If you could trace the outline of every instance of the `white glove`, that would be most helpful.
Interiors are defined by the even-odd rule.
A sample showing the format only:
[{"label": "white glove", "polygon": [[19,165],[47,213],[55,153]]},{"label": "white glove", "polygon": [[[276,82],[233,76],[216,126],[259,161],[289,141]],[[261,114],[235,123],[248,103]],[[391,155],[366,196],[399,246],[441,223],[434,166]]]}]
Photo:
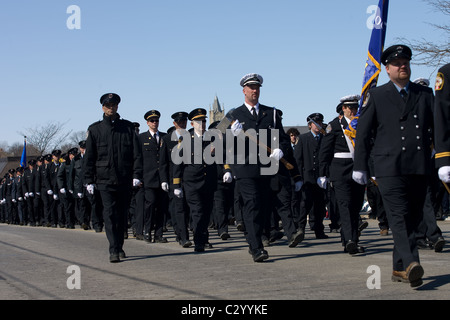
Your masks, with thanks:
[{"label": "white glove", "polygon": [[12,202],[15,203],[17,202],[16,199],[12,199]]},{"label": "white glove", "polygon": [[83,198],[83,194],[81,193],[77,193],[78,198],[81,198],[79,199]]},{"label": "white glove", "polygon": [[58,200],[59,198],[57,194],[54,194],[53,197],[54,200]]},{"label": "white glove", "polygon": [[47,194],[49,195],[53,195],[53,191],[51,190],[47,190]]},{"label": "white glove", "polygon": [[356,182],[361,185],[363,185],[367,184],[367,172],[363,171],[353,171],[352,175],[352,179]]},{"label": "white glove", "polygon": [[231,126],[231,131],[234,136],[237,136],[242,132],[243,128],[241,123],[237,120],[235,120]]},{"label": "white glove", "polygon": [[300,191],[303,185],[303,181],[297,181],[295,184],[295,190],[294,188],[295,192],[296,192]]},{"label": "white glove", "polygon": [[178,189],[174,189],[174,195],[178,198],[183,198],[183,192],[181,188],[176,188]]},{"label": "white glove", "polygon": [[166,182],[162,182],[161,187],[163,191],[168,192],[169,190],[169,184]]},{"label": "white glove", "polygon": [[18,201],[23,201],[23,199],[24,198],[20,197],[19,196]]},{"label": "white glove", "polygon": [[65,188],[61,188],[60,191],[61,194],[65,194],[66,192]]},{"label": "white glove", "polygon": [[138,179],[133,179],[133,187],[136,187],[141,185],[143,183]]},{"label": "white glove", "polygon": [[317,183],[320,188],[325,189],[326,189],[327,183],[328,182],[327,177],[320,177],[317,179]]},{"label": "white glove", "polygon": [[69,190],[69,193],[72,194],[75,192],[73,190]]},{"label": "white glove", "polygon": [[90,184],[86,186],[86,188],[89,194],[93,195],[94,193],[94,185],[92,184]]},{"label": "white glove", "polygon": [[29,192],[29,197],[34,197],[34,193],[33,192]]},{"label": "white glove", "polygon": [[39,196],[42,194],[40,192],[36,192],[36,195]]},{"label": "white glove", "polygon": [[282,158],[283,158],[284,154],[283,154],[282,150],[277,148],[277,149],[272,150],[272,152],[270,156],[272,158],[273,158],[278,161]]},{"label": "white glove", "polygon": [[439,169],[438,171],[439,179],[446,183],[450,183],[450,166],[444,166],[440,168]]},{"label": "white glove", "polygon": [[29,198],[27,197],[29,197],[29,193],[27,191],[25,194],[25,197]]},{"label": "white glove", "polygon": [[231,183],[233,179],[232,176],[230,172],[226,172],[223,176],[223,182],[226,183]]}]

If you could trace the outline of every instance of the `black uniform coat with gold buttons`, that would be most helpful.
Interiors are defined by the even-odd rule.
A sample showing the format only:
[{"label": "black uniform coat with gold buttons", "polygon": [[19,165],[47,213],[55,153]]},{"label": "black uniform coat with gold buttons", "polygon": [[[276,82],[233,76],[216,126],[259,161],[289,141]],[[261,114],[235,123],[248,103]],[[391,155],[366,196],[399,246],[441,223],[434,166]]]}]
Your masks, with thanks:
[{"label": "black uniform coat with gold buttons", "polygon": [[159,188],[162,182],[160,178],[159,172],[160,160],[160,154],[161,146],[163,142],[163,137],[167,134],[162,132],[158,132],[159,136],[159,143],[156,137],[153,137],[149,130],[139,135],[139,142],[142,150],[143,168],[143,183],[145,188]]},{"label": "black uniform coat with gold buttons", "polygon": [[447,64],[440,69],[437,76],[435,90],[436,97],[435,102],[435,112],[434,116],[435,126],[436,167],[439,168],[443,166],[450,166],[450,64]]},{"label": "black uniform coat with gold buttons", "polygon": [[186,163],[174,164],[173,169],[173,182],[174,188],[180,188],[181,184],[185,189],[198,190],[208,190],[212,192],[217,188],[217,164],[207,164],[203,155],[207,152],[211,153],[211,150],[206,149],[210,146],[210,141],[202,141],[202,137],[197,136],[193,131],[190,131],[190,139],[185,139],[177,146],[183,148],[182,152],[188,151],[190,149],[184,144],[189,143],[191,144],[191,155]]},{"label": "black uniform coat with gold buttons", "polygon": [[362,108],[357,127],[355,150],[354,171],[369,171],[368,164],[371,146],[371,138],[374,137],[373,154],[374,173],[376,177],[387,177],[407,175],[425,175],[430,174],[432,168],[431,161],[431,154],[434,95],[430,88],[410,82],[407,100],[406,104],[392,81],[388,83],[370,90],[368,100]]}]

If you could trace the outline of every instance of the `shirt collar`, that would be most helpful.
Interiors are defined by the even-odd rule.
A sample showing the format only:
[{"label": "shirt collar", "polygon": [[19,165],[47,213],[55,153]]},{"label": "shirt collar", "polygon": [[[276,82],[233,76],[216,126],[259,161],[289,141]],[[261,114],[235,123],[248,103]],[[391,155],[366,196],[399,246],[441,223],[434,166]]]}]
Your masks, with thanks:
[{"label": "shirt collar", "polygon": [[320,137],[320,134],[315,134],[311,129],[310,131],[314,138],[318,136]]},{"label": "shirt collar", "polygon": [[404,88],[401,88],[401,87],[394,83],[393,83],[396,88],[398,90],[399,94],[401,90],[404,89],[408,95],[409,89],[409,81],[408,83]]},{"label": "shirt collar", "polygon": [[[251,114],[251,111],[253,107],[253,106],[250,105],[245,102],[244,103],[245,105]],[[259,104],[260,106],[259,101],[254,107],[256,111],[257,115],[259,112]]]}]

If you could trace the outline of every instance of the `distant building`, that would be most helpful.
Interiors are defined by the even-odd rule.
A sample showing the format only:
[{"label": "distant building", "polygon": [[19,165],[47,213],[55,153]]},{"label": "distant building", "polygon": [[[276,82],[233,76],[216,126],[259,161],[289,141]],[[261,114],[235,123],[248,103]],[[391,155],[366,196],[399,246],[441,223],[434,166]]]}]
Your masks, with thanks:
[{"label": "distant building", "polygon": [[3,158],[0,158],[0,178],[4,177],[10,169],[17,169],[20,165],[21,157],[7,157]]},{"label": "distant building", "polygon": [[218,98],[216,94],[212,107],[210,106],[209,114],[210,124],[216,121],[220,121],[221,120],[225,117],[225,112],[224,108],[220,105]]}]

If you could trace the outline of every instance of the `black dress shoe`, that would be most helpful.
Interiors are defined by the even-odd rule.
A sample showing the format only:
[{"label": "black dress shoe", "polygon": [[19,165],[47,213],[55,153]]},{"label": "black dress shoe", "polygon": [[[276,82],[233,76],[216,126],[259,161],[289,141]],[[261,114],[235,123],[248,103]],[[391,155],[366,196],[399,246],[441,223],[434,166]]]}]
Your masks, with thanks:
[{"label": "black dress shoe", "polygon": [[166,243],[168,242],[167,238],[161,237],[155,237],[154,242],[157,243]]},{"label": "black dress shoe", "polygon": [[111,263],[115,263],[120,262],[119,254],[111,254],[109,259]]},{"label": "black dress shoe", "polygon": [[124,251],[123,250],[119,252],[119,257],[120,259],[124,259],[127,258],[127,257]]},{"label": "black dress shoe", "polygon": [[236,226],[238,231],[245,231],[245,228],[243,223],[237,223]]},{"label": "black dress shoe", "polygon": [[365,253],[365,248],[361,246],[357,245],[357,252],[360,253]]},{"label": "black dress shoe", "polygon": [[136,240],[144,240],[144,235],[140,234],[136,234]]},{"label": "black dress shoe", "polygon": [[220,234],[220,238],[223,240],[226,240],[230,238],[230,234],[226,232],[224,232]]},{"label": "black dress shoe", "polygon": [[443,248],[444,247],[446,242],[444,238],[442,237],[438,237],[438,240],[433,244],[434,248],[434,251],[437,252],[441,252]]},{"label": "black dress shoe", "polygon": [[252,255],[253,257],[254,262],[263,262],[263,261],[268,259],[269,257],[268,252],[265,250],[255,250]]},{"label": "black dress shoe", "polygon": [[188,240],[180,240],[180,244],[183,248],[187,248],[192,246],[192,242]]},{"label": "black dress shoe", "polygon": [[419,250],[420,249],[431,249],[431,248],[429,244],[426,240],[422,239],[418,239],[417,241],[416,239],[416,244]]},{"label": "black dress shoe", "polygon": [[288,246],[291,248],[295,247],[301,242],[304,240],[304,234],[303,230],[299,230],[293,235],[290,241]]},{"label": "black dress shoe", "polygon": [[203,252],[205,251],[205,245],[198,245],[196,244],[194,248],[195,253],[196,252],[200,252],[198,253]]},{"label": "black dress shoe", "polygon": [[368,227],[368,222],[366,221],[361,221],[361,222],[358,227],[358,231],[360,232],[364,230],[364,229]]},{"label": "black dress shoe", "polygon": [[352,255],[358,253],[358,247],[356,243],[351,240],[348,240],[345,246],[345,251]]}]

